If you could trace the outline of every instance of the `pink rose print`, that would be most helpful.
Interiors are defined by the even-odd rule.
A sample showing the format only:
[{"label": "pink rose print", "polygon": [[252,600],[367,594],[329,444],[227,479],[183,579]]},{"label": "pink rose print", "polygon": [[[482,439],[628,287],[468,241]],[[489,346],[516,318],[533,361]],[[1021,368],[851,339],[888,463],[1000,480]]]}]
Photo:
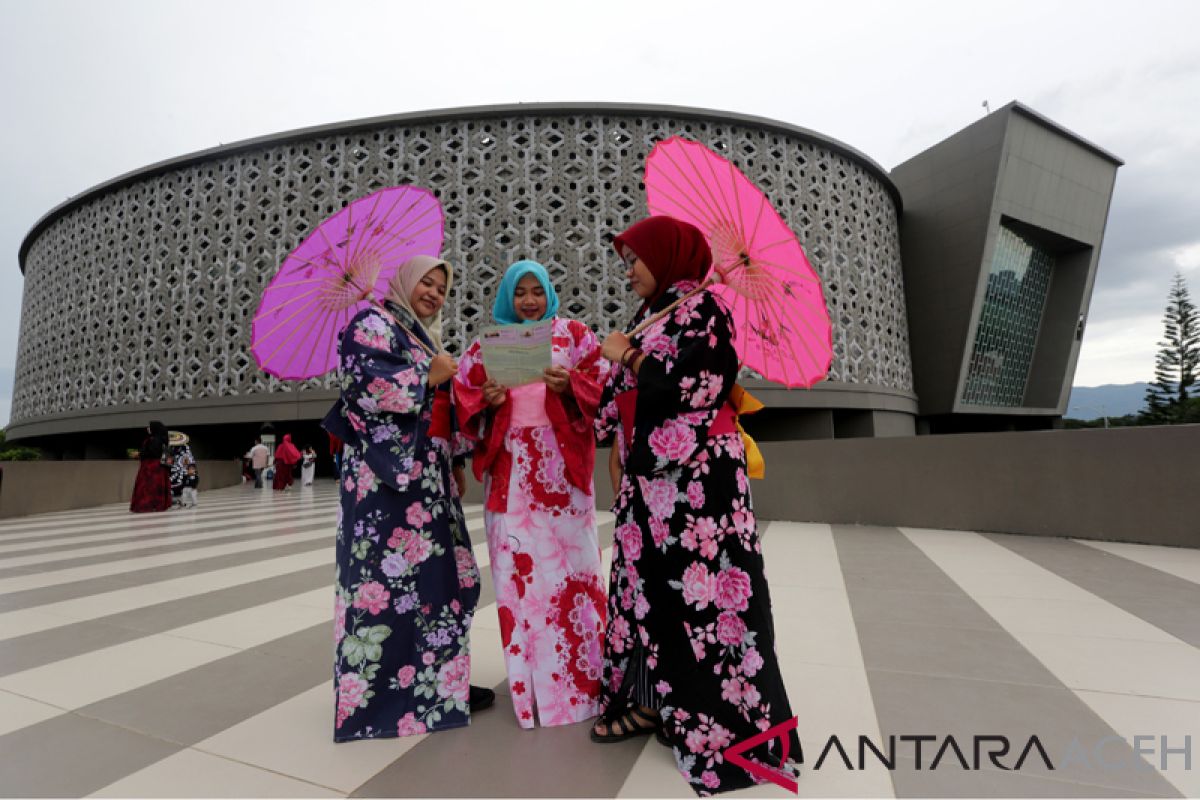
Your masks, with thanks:
[{"label": "pink rose print", "polygon": [[714,578],[703,563],[695,562],[688,566],[684,572],[682,579],[684,600],[687,604],[695,606],[697,610],[704,610],[713,599],[716,586]]},{"label": "pink rose print", "polygon": [[688,484],[686,495],[688,503],[692,509],[699,509],[704,505],[705,497],[703,486],[699,481],[693,481]]},{"label": "pink rose print", "polygon": [[426,726],[423,722],[416,720],[413,713],[409,712],[403,717],[398,720],[397,727],[397,736],[404,736],[423,734],[427,732]]},{"label": "pink rose print", "polygon": [[708,749],[715,753],[721,752],[734,742],[731,732],[723,726],[714,723],[711,728],[708,738]]},{"label": "pink rose print", "polygon": [[708,738],[706,733],[698,729],[689,730],[685,738],[685,743],[690,752],[695,753],[703,753],[706,747]]},{"label": "pink rose print", "polygon": [[639,595],[636,600],[634,606],[634,614],[636,619],[640,620],[644,618],[650,609],[650,604],[644,595]]},{"label": "pink rose print", "polygon": [[419,528],[432,520],[432,515],[422,507],[421,503],[415,502],[410,505],[406,511],[406,519],[409,525]]},{"label": "pink rose print", "polygon": [[390,594],[382,584],[373,581],[362,584],[359,588],[353,604],[355,608],[367,610],[370,614],[375,615],[387,608]]},{"label": "pink rose print", "polygon": [[695,431],[690,427],[673,419],[666,422],[651,433],[648,440],[652,453],[659,459],[670,461],[682,461],[692,454],[696,447],[696,438]]},{"label": "pink rose print", "polygon": [[468,700],[469,688],[468,682],[470,669],[469,655],[458,655],[442,666],[437,675],[437,694],[444,698],[451,698],[464,702]]},{"label": "pink rose print", "polygon": [[678,491],[675,483],[670,480],[663,478],[651,480],[639,476],[639,482],[642,489],[643,498],[652,516],[665,520],[669,519],[674,514]]},{"label": "pink rose print", "polygon": [[718,553],[718,546],[719,530],[715,519],[711,517],[702,517],[694,519],[688,514],[688,525],[681,536],[681,542],[685,549],[691,551],[698,550],[706,558],[712,558]]},{"label": "pink rose print", "polygon": [[640,530],[636,524],[632,523],[627,523],[617,528],[614,534],[620,542],[622,550],[628,559],[635,561],[640,557],[642,546],[642,535]]},{"label": "pink rose print", "polygon": [[701,780],[704,786],[709,789],[717,789],[720,785],[720,779],[712,770],[705,770],[701,776]]},{"label": "pink rose print", "polygon": [[716,638],[722,644],[729,646],[741,645],[747,629],[746,625],[737,614],[731,611],[724,611],[717,617]]},{"label": "pink rose print", "polygon": [[377,487],[378,483],[375,475],[364,460],[357,463],[356,474],[356,497],[358,501],[362,500],[372,491]]},{"label": "pink rose print", "polygon": [[435,662],[436,658],[435,654],[428,651],[423,654],[422,658],[423,664],[427,666],[431,665]]},{"label": "pink rose print", "polygon": [[365,707],[365,694],[369,687],[369,683],[357,673],[351,672],[342,674],[339,679],[338,686],[336,727],[340,728],[345,720],[359,707]]},{"label": "pink rose print", "polygon": [[748,607],[748,601],[751,595],[751,583],[748,574],[736,566],[721,570],[717,575],[715,583],[716,587],[713,605],[722,610],[745,611]]},{"label": "pink rose print", "polygon": [[415,677],[416,671],[414,665],[406,665],[398,671],[397,678],[401,688],[408,688],[412,683]]},{"label": "pink rose print", "polygon": [[473,553],[468,548],[461,546],[455,546],[455,552],[457,571],[459,582],[461,588],[473,588],[476,584],[478,574]]},{"label": "pink rose print", "polygon": [[339,644],[344,639],[346,632],[346,625],[345,627],[347,604],[339,592],[335,596],[334,626],[335,624],[335,645]]}]

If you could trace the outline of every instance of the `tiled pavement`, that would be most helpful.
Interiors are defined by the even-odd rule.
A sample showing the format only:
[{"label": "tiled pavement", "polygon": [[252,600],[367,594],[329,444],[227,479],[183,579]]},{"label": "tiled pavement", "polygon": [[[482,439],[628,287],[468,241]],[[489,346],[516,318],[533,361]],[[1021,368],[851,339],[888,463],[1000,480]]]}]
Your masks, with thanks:
[{"label": "tiled pavement", "polygon": [[[336,487],[327,481],[313,489],[280,494],[241,487],[203,494],[199,509],[136,517],[118,505],[0,522],[0,796],[160,797],[511,796],[690,797],[668,751],[649,738],[601,748],[587,741],[586,726],[521,731],[504,696],[469,727],[427,736],[333,745],[331,590]],[[802,796],[1197,796],[1200,792],[1200,551],[975,533],[776,522],[762,526],[781,658],[806,755],[798,789]],[[472,633],[474,682],[506,690],[490,576]],[[869,755],[858,769],[860,736],[883,749],[897,736],[893,770]],[[999,740],[981,740],[982,765],[972,768],[977,736],[1006,736],[1011,750],[990,764]],[[486,564],[479,507],[466,509],[480,561]],[[1034,749],[1018,769],[1011,769],[1034,735],[1056,768],[1048,769]],[[763,785],[736,796],[788,796],[783,789]],[[852,769],[831,749],[832,738],[845,747]],[[604,513],[603,546],[611,542],[611,515]]]}]

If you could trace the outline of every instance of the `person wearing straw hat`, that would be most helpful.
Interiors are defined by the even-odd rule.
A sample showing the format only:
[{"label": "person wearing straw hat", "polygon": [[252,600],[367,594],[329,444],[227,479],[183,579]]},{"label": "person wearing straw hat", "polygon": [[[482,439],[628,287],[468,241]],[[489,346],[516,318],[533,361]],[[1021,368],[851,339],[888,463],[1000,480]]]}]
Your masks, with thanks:
[{"label": "person wearing straw hat", "polygon": [[[602,695],[604,714],[591,730],[593,741],[612,742],[657,731],[661,741],[673,748],[679,768],[698,795],[753,786],[754,776],[722,755],[727,748],[793,718],[776,657],[771,607],[749,487],[746,453],[731,400],[739,367],[732,318],[722,299],[707,290],[689,295],[711,266],[711,253],[702,233],[691,224],[657,215],[637,223],[613,240],[632,287],[643,303],[633,322],[654,320],[633,336],[611,333],[601,350],[615,364],[605,385],[596,426],[600,439],[612,438],[615,524]],[[778,741],[749,749],[746,756],[773,768],[782,768]],[[788,733],[790,753],[800,753],[795,730]],[[653,317],[683,297],[688,298],[659,319]]]},{"label": "person wearing straw hat", "polygon": [[454,382],[455,405],[463,430],[478,441],[472,466],[486,493],[484,517],[510,694],[520,727],[573,724],[598,714],[600,657],[604,625],[605,594],[600,551],[597,539],[593,476],[595,445],[592,427],[607,365],[600,357],[600,343],[585,323],[558,317],[559,300],[545,267],[528,259],[509,266],[497,291],[492,315],[498,323],[512,326],[549,320],[552,327],[552,357],[540,380],[514,387],[501,386],[487,375],[479,339],[466,351]]},{"label": "person wearing straw hat", "polygon": [[419,255],[399,266],[382,306],[370,305],[351,318],[339,343],[339,397],[322,425],[344,443],[340,483],[340,511],[336,542],[335,635],[335,742],[413,735],[468,725],[472,712],[495,701],[490,690],[470,688],[469,626],[480,594],[480,580],[459,498],[465,476],[461,466],[452,466],[453,421],[449,412],[448,382],[458,368],[453,358],[442,350],[440,313],[454,276],[449,264],[440,259]]}]

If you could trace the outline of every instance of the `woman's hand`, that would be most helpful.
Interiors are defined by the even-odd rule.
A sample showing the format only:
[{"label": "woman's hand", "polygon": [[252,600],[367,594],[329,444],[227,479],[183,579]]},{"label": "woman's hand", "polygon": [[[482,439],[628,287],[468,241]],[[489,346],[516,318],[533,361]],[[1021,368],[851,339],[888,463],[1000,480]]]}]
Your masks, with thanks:
[{"label": "woman's hand", "polygon": [[465,496],[466,484],[465,467],[461,464],[452,465],[452,475],[457,491],[459,498]]},{"label": "woman's hand", "polygon": [[[620,489],[623,477],[623,470],[620,463],[617,441],[613,441],[610,449],[609,468],[610,479],[615,498],[620,493]],[[619,431],[617,435],[621,435]]]},{"label": "woman's hand", "polygon": [[429,363],[428,386],[436,386],[440,385],[454,376],[458,369],[456,360],[448,353],[442,352],[434,356]]},{"label": "woman's hand", "polygon": [[492,408],[497,408],[505,403],[507,399],[507,388],[494,380],[489,378],[481,387],[484,399]]},{"label": "woman's hand", "polygon": [[544,370],[543,375],[543,379],[549,389],[556,393],[570,392],[570,373],[566,368],[559,366],[553,366]]},{"label": "woman's hand", "polygon": [[602,344],[602,356],[606,359],[615,364],[619,364],[621,358],[631,345],[628,336],[622,332],[616,331],[609,334]]}]

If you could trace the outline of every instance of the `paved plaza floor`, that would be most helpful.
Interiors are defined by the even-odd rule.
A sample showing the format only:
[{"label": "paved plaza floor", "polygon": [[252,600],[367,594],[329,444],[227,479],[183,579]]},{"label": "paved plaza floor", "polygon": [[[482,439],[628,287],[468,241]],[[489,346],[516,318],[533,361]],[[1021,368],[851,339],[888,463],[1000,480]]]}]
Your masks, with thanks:
[{"label": "paved plaza floor", "polygon": [[[198,509],[132,516],[122,505],[0,521],[0,796],[123,797],[540,797],[692,797],[667,750],[649,737],[605,747],[588,742],[586,725],[525,731],[517,727],[506,692],[494,590],[487,570],[472,636],[473,683],[496,687],[499,702],[464,728],[423,736],[335,745],[332,741],[332,587],[336,486],[330,481],[286,494],[243,487],[202,493]],[[801,796],[1175,797],[1200,795],[1200,551],[968,532],[773,522],[761,525],[782,667],[804,747]],[[466,508],[477,555],[487,564],[480,507]],[[731,796],[786,796],[788,791],[766,784]],[[613,516],[603,513],[601,536],[608,561]],[[885,767],[864,742],[887,754],[895,736],[892,768]]]}]

